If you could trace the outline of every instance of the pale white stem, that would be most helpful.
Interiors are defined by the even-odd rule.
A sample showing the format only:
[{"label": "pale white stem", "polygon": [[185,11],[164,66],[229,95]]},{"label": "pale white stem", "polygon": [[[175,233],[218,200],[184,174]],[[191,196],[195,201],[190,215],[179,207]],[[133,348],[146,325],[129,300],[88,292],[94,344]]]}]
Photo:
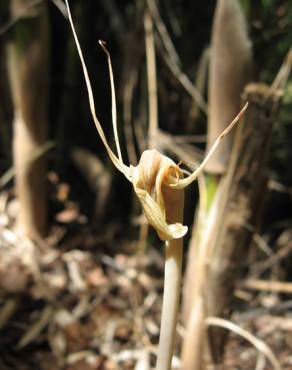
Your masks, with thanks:
[{"label": "pale white stem", "polygon": [[197,179],[198,175],[201,173],[208,161],[215,151],[219,145],[221,141],[231,130],[238,122],[246,110],[248,106],[248,102],[245,105],[239,113],[223,132],[220,134],[216,140],[208,153],[202,162],[197,168],[189,177],[180,180],[175,184],[170,186],[177,189],[182,189],[186,187],[190,184]]},{"label": "pale white stem", "polygon": [[157,91],[157,87],[155,49],[154,37],[153,28],[153,24],[152,19],[148,11],[145,11],[144,20],[145,35],[147,70],[148,93],[149,105],[149,126],[148,135],[149,145],[150,149],[155,147],[154,142],[155,141],[158,128],[158,114]]},{"label": "pale white stem", "polygon": [[181,281],[182,255],[183,239],[173,239],[173,240],[166,242],[166,254],[163,299],[161,325],[156,370],[170,370],[173,353],[179,304]]}]

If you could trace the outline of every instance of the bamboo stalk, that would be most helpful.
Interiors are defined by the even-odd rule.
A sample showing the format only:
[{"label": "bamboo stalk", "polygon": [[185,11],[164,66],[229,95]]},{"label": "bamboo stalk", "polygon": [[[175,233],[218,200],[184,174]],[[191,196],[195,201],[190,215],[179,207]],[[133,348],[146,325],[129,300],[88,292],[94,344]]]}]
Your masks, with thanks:
[{"label": "bamboo stalk", "polygon": [[[2,44],[0,42],[0,71],[1,75],[0,86],[0,102],[1,100],[0,109],[0,167],[0,174],[6,168],[11,165],[11,125],[13,113],[13,110],[11,98],[9,91],[9,85],[6,61],[5,56],[5,47],[3,41]],[[4,11],[2,10],[3,5],[0,5],[0,11]]]},{"label": "bamboo stalk", "polygon": [[[14,108],[14,135],[13,142],[14,164],[16,172],[16,188],[20,203],[19,226],[26,236],[35,239],[45,235],[47,226],[46,181],[45,158],[39,158],[33,161],[28,160],[39,148],[43,147],[47,139],[47,115],[48,93],[48,72],[49,28],[46,5],[44,2],[28,10],[23,17],[14,27],[14,35],[13,40],[8,47],[8,65]],[[24,0],[10,0],[12,17],[21,14],[28,2]]]},{"label": "bamboo stalk", "polygon": [[189,317],[187,330],[195,334],[189,337],[189,340],[184,340],[182,350],[182,361],[184,370],[193,369],[200,369],[204,367],[203,349],[205,348],[204,345],[206,338],[205,327],[205,312],[203,299],[202,295],[196,297],[196,300],[193,305]]},{"label": "bamboo stalk", "polygon": [[[220,133],[225,129],[226,125],[236,114],[239,110],[240,106],[240,96],[246,83],[247,83],[250,77],[252,56],[251,51],[251,43],[247,34],[247,28],[243,13],[238,0],[218,0],[213,21],[210,57],[209,70],[209,85],[208,89],[209,99],[209,109],[207,139],[207,152],[209,150]],[[213,157],[211,158],[206,167],[206,171],[216,174],[221,174],[226,171],[234,135],[232,133],[220,146]]]},{"label": "bamboo stalk", "polygon": [[[251,230],[247,229],[245,225],[255,225],[263,199],[266,184],[265,175],[265,168],[271,132],[280,105],[281,97],[281,91],[271,91],[269,87],[261,84],[251,84],[246,87],[243,100],[249,100],[249,108],[246,113],[243,124],[238,127],[227,173],[217,184],[211,204],[205,209],[206,213],[203,221],[196,222],[198,236],[194,240],[191,257],[192,270],[189,266],[189,280],[186,289],[192,290],[193,293],[186,306],[187,332],[183,346],[183,370],[189,370],[200,369],[204,368],[203,357],[198,366],[198,359],[191,355],[185,348],[190,348],[190,343],[198,343],[199,336],[205,347],[201,352],[194,348],[192,353],[208,353],[209,348],[204,341],[204,332],[199,324],[191,316],[198,299],[203,299],[203,309],[206,316],[221,316],[228,317],[230,313],[230,305],[235,287],[236,281],[242,277],[243,269],[242,265],[248,253],[248,246],[252,236]],[[213,359],[217,364],[221,363],[226,334],[222,330],[210,327],[209,343]],[[193,357],[193,363],[189,358]],[[197,315],[197,320],[201,319]]]},{"label": "bamboo stalk", "polygon": [[[219,210],[218,220],[214,234],[213,251],[210,260],[208,272],[208,289],[205,293],[207,312],[208,316],[222,316],[227,317],[231,314],[230,304],[233,297],[232,293],[235,288],[236,281],[242,277],[244,262],[247,256],[249,244],[252,238],[252,232],[244,225],[256,225],[264,198],[266,185],[265,170],[272,127],[275,122],[280,105],[282,95],[280,91],[271,92],[269,87],[261,84],[251,84],[246,87],[243,98],[249,101],[250,105],[243,123],[237,131],[227,174],[220,183],[220,187],[225,195],[218,204]],[[225,341],[225,334],[219,329],[210,329],[210,342],[214,360],[220,363],[222,356],[222,351]]]},{"label": "bamboo stalk", "polygon": [[[221,184],[222,177],[227,169],[234,135],[232,134],[221,143],[207,161],[205,169],[208,173],[205,177],[204,185],[199,188],[201,197],[203,191],[205,195],[205,202],[200,202],[198,213],[194,222],[193,236],[191,240],[184,289],[184,318],[187,329],[182,348],[182,365],[184,370],[196,370],[205,368],[205,358],[209,356],[209,350],[206,338],[206,333],[203,323],[207,314],[206,295],[209,288],[208,284],[209,264],[214,252],[217,228],[221,215],[220,207],[224,204],[227,194]],[[245,20],[238,0],[218,0],[213,21],[209,69],[209,84],[208,88],[209,100],[209,107],[207,141],[207,149],[208,156],[219,137],[220,133],[226,131],[226,126],[240,109],[240,96],[244,86],[250,77],[251,57],[251,45],[248,38]]]}]

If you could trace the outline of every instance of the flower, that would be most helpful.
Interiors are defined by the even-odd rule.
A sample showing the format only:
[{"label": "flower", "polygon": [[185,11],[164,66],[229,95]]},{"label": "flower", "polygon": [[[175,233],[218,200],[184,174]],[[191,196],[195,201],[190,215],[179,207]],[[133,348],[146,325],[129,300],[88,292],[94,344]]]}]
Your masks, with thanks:
[{"label": "flower", "polygon": [[[140,201],[149,224],[153,226],[161,240],[169,240],[183,237],[187,232],[188,228],[180,223],[175,218],[179,219],[182,218],[182,214],[184,198],[182,189],[177,189],[170,187],[176,185],[182,176],[182,172],[179,167],[171,159],[155,150],[145,150],[142,154],[139,164],[135,167],[131,166],[132,176],[132,183],[135,191]],[[173,217],[174,213],[177,213],[177,217]]]},{"label": "flower", "polygon": [[201,164],[191,175],[185,178],[179,166],[168,157],[160,153],[156,150],[145,150],[142,154],[138,166],[128,166],[123,162],[117,132],[115,91],[112,67],[109,53],[103,41],[99,41],[99,43],[107,55],[111,87],[112,99],[112,118],[115,140],[118,156],[113,152],[108,143],[101,125],[96,115],[94,100],[91,84],[87,69],[82,52],[74,26],[68,2],[68,0],[65,0],[68,12],[68,16],[81,62],[87,88],[91,113],[97,130],[100,137],[111,160],[115,166],[132,184],[135,192],[141,204],[149,223],[153,226],[161,240],[167,241],[181,238],[187,233],[188,227],[181,224],[183,215],[184,193],[184,188],[193,182],[198,176],[203,169],[208,160],[218,146],[220,142],[228,133],[239,120],[249,104],[247,103],[231,123],[221,134],[217,139]]}]

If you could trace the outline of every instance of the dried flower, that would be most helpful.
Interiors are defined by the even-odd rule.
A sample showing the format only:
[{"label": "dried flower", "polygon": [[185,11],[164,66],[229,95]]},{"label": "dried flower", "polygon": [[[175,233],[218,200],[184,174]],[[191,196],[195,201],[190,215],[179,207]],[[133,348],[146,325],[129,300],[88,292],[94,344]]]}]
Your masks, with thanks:
[{"label": "dried flower", "polygon": [[68,0],[65,0],[67,6],[69,19],[82,65],[87,88],[91,113],[99,135],[115,167],[132,183],[134,190],[140,201],[149,223],[154,227],[160,238],[165,241],[165,271],[164,294],[161,319],[161,326],[156,370],[170,370],[173,351],[175,332],[179,302],[181,281],[182,252],[183,246],[182,238],[186,233],[188,228],[182,225],[184,202],[184,188],[194,181],[203,169],[208,160],[224,137],[239,120],[246,108],[247,104],[233,121],[217,139],[204,160],[196,170],[189,176],[184,179],[182,170],[171,159],[155,150],[147,150],[142,153],[138,166],[127,166],[123,161],[117,132],[115,90],[110,56],[103,42],[99,42],[107,56],[112,94],[112,118],[115,141],[118,155],[113,152],[108,143],[100,123],[96,115],[93,95],[90,80],[76,33],[74,27],[69,7]]},{"label": "dried flower", "polygon": [[182,206],[183,200],[183,190],[170,187],[176,185],[182,176],[182,172],[179,167],[169,158],[163,155],[156,150],[147,150],[142,153],[141,158],[137,167],[131,167],[132,173],[132,183],[135,191],[141,203],[148,221],[155,229],[161,240],[169,240],[183,237],[187,232],[188,228],[180,223],[170,223],[173,221],[170,218],[173,213],[170,208],[177,208]]},{"label": "dried flower", "polygon": [[116,110],[116,105],[114,83],[111,61],[110,56],[103,41],[98,41],[107,56],[111,84],[112,100],[112,117],[115,140],[118,156],[113,152],[108,143],[101,125],[96,115],[93,95],[90,81],[87,69],[79,42],[74,27],[68,3],[66,0],[69,19],[79,55],[81,61],[88,93],[91,113],[97,130],[110,158],[117,169],[131,182],[144,210],[146,216],[150,224],[154,227],[160,238],[165,241],[182,238],[187,232],[188,228],[179,222],[182,217],[183,201],[183,189],[195,180],[203,169],[208,160],[218,146],[221,141],[238,121],[246,109],[248,104],[247,103],[241,111],[233,121],[221,134],[217,139],[204,160],[198,168],[187,178],[183,178],[183,174],[180,168],[171,159],[155,150],[147,150],[143,152],[140,160],[138,166],[128,166],[123,162],[117,133]]}]

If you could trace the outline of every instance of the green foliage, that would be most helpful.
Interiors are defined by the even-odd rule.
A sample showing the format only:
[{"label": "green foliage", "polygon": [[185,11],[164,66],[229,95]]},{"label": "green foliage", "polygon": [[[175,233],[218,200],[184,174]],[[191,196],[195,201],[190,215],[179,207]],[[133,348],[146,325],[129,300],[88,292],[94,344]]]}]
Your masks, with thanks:
[{"label": "green foliage", "polygon": [[273,1],[274,0],[262,0],[261,2],[263,7],[265,10],[271,6]]},{"label": "green foliage", "polygon": [[34,34],[34,32],[36,32],[38,20],[37,18],[21,18],[13,27],[13,40],[15,44],[17,51],[19,55],[25,50],[27,46],[31,41]]},{"label": "green foliage", "polygon": [[206,174],[205,179],[206,183],[207,197],[207,210],[209,210],[217,190],[218,184],[218,176],[210,174]]},{"label": "green foliage", "polygon": [[292,156],[292,149],[291,145],[292,131],[292,82],[291,78],[287,85],[284,96],[282,109],[281,109],[278,123],[274,130],[272,141],[272,145],[270,166],[272,170],[272,176],[284,185],[288,186],[292,186],[292,174],[291,170]]}]

